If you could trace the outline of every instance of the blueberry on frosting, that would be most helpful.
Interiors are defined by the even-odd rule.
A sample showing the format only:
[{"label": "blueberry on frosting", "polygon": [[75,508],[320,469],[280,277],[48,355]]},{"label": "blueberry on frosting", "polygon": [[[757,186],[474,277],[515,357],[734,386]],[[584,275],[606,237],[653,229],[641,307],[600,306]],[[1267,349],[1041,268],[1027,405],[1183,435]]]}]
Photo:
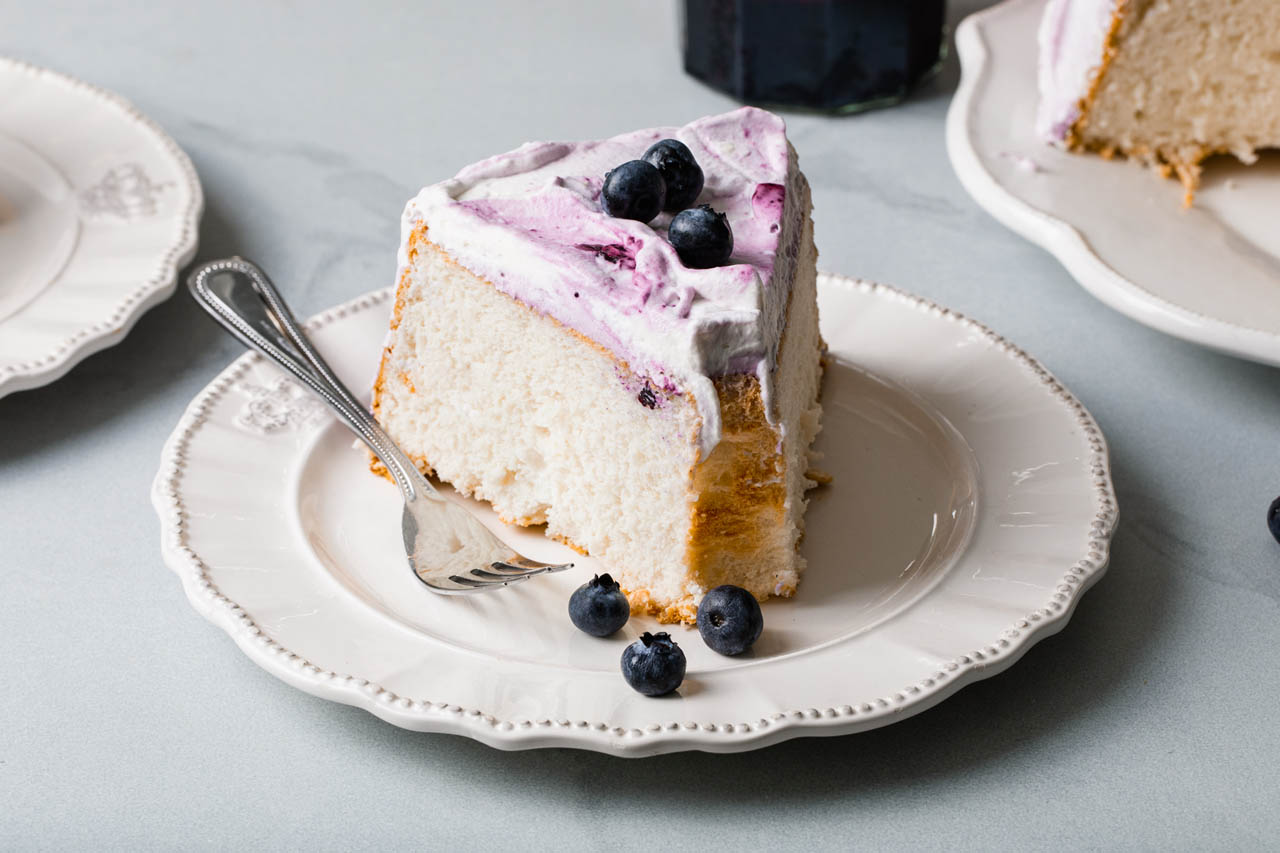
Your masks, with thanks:
[{"label": "blueberry on frosting", "polygon": [[689,148],[682,142],[670,138],[657,141],[645,151],[642,159],[656,167],[664,179],[666,186],[666,197],[663,209],[669,212],[675,212],[685,209],[694,203],[704,187],[704,174]]},{"label": "blueberry on frosting", "polygon": [[602,191],[602,203],[605,212],[612,217],[635,220],[644,223],[651,221],[663,209],[667,191],[664,179],[656,167],[642,160],[632,160],[619,165],[605,175]]},{"label": "blueberry on frosting", "polygon": [[684,266],[698,269],[718,266],[728,261],[733,249],[733,235],[726,215],[715,211],[710,205],[704,204],[680,212],[673,217],[668,230],[668,238]]}]

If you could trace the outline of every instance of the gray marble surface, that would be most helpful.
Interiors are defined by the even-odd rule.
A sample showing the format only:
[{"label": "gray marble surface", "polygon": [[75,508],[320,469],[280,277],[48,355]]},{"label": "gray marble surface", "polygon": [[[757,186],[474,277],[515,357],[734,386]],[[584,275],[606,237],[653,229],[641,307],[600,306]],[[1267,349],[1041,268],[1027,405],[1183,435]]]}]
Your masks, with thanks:
[{"label": "gray marble surface", "polygon": [[[985,848],[1243,848],[1275,845],[1280,829],[1280,550],[1262,523],[1267,504],[1280,490],[1280,373],[1165,337],[1110,311],[1085,293],[1051,257],[1002,228],[965,195],[945,158],[942,119],[959,74],[955,61],[905,106],[852,118],[789,117],[791,134],[813,186],[822,267],[906,287],[984,321],[1040,357],[1091,408],[1110,440],[1122,516],[1109,575],[1085,597],[1067,630],[1033,648],[1019,664],[912,719],[865,735],[794,741],[759,752],[725,757],[690,754],[631,762],[568,750],[505,754],[461,738],[404,733],[363,712],[306,696],[261,671],[188,606],[177,579],[162,565],[148,491],[162,444],[189,399],[240,350],[181,295],[151,311],[121,345],[90,358],[57,383],[0,402],[0,848],[533,849]],[[261,262],[306,313],[391,282],[401,203],[419,186],[528,139],[583,138],[689,119],[733,106],[679,71],[674,3],[349,3],[345,2],[25,3],[0,3],[0,52],[64,71],[122,93],[162,124],[192,156],[208,196],[199,258],[240,252]],[[954,20],[981,3],[952,2]]]}]

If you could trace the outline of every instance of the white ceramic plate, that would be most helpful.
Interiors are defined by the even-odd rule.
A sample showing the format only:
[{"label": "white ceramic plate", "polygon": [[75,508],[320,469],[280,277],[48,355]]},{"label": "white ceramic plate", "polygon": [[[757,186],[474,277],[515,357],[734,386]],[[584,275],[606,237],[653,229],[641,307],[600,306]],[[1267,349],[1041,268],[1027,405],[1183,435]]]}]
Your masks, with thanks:
[{"label": "white ceramic plate", "polygon": [[191,161],[163,131],[120,96],[54,72],[0,56],[0,260],[0,396],[56,380],[87,355],[120,341],[143,312],[169,296],[175,288],[177,271],[194,256],[203,195]]},{"label": "white ceramic plate", "polygon": [[976,201],[1009,228],[1050,251],[1086,289],[1108,305],[1155,329],[1232,354],[1271,364],[1280,364],[1280,230],[1275,223],[1280,207],[1280,152],[1266,152],[1259,163],[1247,168],[1230,158],[1216,158],[1207,165],[1193,208],[1183,209],[1181,185],[1130,163],[1062,152],[1041,142],[1032,131],[1036,102],[1036,31],[1045,0],[1010,0],[966,19],[957,30],[956,40],[963,76],[947,118],[947,147],[958,177]]},{"label": "white ceramic plate", "polygon": [[[691,749],[727,752],[755,748],[798,735],[833,735],[877,727],[929,707],[973,680],[994,674],[1018,659],[1034,641],[1063,627],[1081,593],[1102,575],[1117,514],[1104,439],[1086,410],[1034,360],[983,327],[930,303],[883,286],[825,275],[819,279],[822,325],[832,358],[824,383],[823,467],[836,479],[811,497],[804,548],[810,565],[795,599],[765,604],[766,631],[749,656],[730,660],[712,653],[691,628],[669,628],[688,656],[688,676],[677,696],[653,700],[632,692],[619,675],[620,652],[642,630],[659,630],[652,620],[633,618],[620,637],[602,640],[579,633],[567,620],[569,593],[601,567],[532,531],[503,527],[482,505],[475,508],[531,559],[577,561],[576,569],[498,592],[462,598],[433,596],[411,575],[401,551],[396,487],[370,474],[351,437],[306,393],[254,354],[238,359],[193,401],[165,448],[153,492],[166,562],[180,575],[191,602],[266,670],[309,693],[360,707],[404,728],[464,734],[501,748],[572,746],[632,756]],[[387,325],[390,293],[382,290],[313,319],[316,343],[352,387],[368,387]]]}]

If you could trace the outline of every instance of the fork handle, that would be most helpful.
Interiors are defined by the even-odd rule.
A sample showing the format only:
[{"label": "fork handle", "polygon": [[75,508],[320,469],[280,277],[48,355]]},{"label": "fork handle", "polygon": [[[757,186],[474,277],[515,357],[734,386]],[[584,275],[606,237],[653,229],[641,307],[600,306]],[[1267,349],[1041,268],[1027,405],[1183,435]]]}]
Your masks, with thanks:
[{"label": "fork handle", "polygon": [[443,500],[409,458],[382,429],[373,417],[341,381],[313,345],[274,286],[262,270],[247,260],[234,257],[206,263],[196,268],[188,277],[187,285],[195,301],[237,339],[286,371],[319,396],[385,465],[409,502],[420,497]]}]

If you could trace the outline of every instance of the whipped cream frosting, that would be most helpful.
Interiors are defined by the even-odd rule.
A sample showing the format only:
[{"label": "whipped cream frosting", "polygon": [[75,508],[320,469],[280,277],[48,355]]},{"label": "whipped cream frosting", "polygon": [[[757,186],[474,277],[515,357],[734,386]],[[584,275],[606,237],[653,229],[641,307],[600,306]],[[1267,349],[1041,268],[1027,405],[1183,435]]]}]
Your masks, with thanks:
[{"label": "whipped cream frosting", "polygon": [[[703,421],[699,441],[704,458],[719,441],[721,428],[714,376],[756,373],[770,411],[771,385],[805,210],[798,210],[803,178],[794,165],[782,118],[760,109],[744,108],[684,125],[642,130],[599,141],[531,143],[465,168],[452,179],[426,187],[406,206],[402,220],[401,271],[408,262],[407,245],[414,228],[425,221],[429,238],[457,263],[527,305],[604,346],[657,389],[693,395]],[[705,186],[697,201],[727,214],[734,236],[734,251],[726,266],[692,270],[682,264],[665,236],[672,214],[663,213],[650,224],[610,217],[601,210],[600,195],[604,172],[625,161],[640,158],[653,141],[673,137],[687,144],[704,172]]]},{"label": "whipped cream frosting", "polygon": [[1038,33],[1038,83],[1040,99],[1037,112],[1036,133],[1049,142],[1060,143],[1065,140],[1069,130],[1080,116],[1080,101],[1087,94],[1100,67],[1106,38],[1119,0],[1049,0],[1042,17]]}]

